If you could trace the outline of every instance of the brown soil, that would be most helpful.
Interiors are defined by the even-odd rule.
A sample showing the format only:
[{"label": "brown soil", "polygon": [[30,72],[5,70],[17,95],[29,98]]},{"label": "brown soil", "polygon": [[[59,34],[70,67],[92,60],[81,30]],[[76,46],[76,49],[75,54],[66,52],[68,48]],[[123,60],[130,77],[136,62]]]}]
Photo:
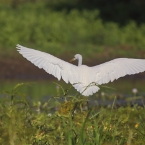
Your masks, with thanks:
[{"label": "brown soil", "polygon": [[[14,56],[14,55],[7,58],[8,57],[1,57],[0,60],[0,80],[15,80],[19,79],[24,80],[44,80],[53,79],[55,78],[51,75],[50,75],[43,70],[38,68],[21,56]],[[128,76],[128,78],[143,79],[145,78],[145,72],[143,73],[142,73],[135,75]],[[89,62],[90,65],[93,65],[91,64],[93,63]],[[66,60],[67,62],[67,59]]]},{"label": "brown soil", "polygon": [[55,78],[51,75],[50,75],[43,70],[38,68],[31,63],[25,59],[21,57],[17,56],[13,56],[6,58],[2,57],[0,60],[0,80],[7,80],[20,79],[31,80],[35,79],[33,80],[46,79],[51,79]]}]

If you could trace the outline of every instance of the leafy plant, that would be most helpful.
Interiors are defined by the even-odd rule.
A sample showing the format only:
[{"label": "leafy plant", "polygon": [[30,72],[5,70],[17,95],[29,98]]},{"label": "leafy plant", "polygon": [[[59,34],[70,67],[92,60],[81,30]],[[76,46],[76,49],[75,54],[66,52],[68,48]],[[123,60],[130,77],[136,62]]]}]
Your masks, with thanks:
[{"label": "leafy plant", "polygon": [[[114,50],[119,50],[120,54],[123,52],[129,55],[128,51],[126,51],[126,48],[129,49],[135,50],[144,51],[145,45],[144,37],[145,35],[145,25],[143,24],[139,26],[133,21],[120,28],[119,24],[112,22],[107,22],[105,23],[100,19],[99,10],[84,10],[80,11],[76,9],[72,9],[69,13],[64,10],[59,12],[52,9],[47,8],[44,3],[38,2],[34,4],[32,3],[26,3],[22,5],[19,5],[16,9],[12,9],[10,6],[2,4],[0,6],[0,18],[1,20],[0,25],[1,29],[0,46],[1,49],[13,50],[16,44],[21,44],[29,47],[42,49],[42,51],[46,51],[52,54],[59,55],[64,54],[69,52],[74,53],[81,53],[84,55],[88,54],[93,55],[98,55],[93,53],[95,52],[93,51],[102,53],[102,49],[104,53],[110,52],[111,54],[114,53]],[[124,50],[121,49],[124,48]]]},{"label": "leafy plant", "polygon": [[[145,140],[144,136],[145,136],[144,126],[145,126],[144,120],[145,118],[144,107],[135,106],[133,107],[120,107],[116,110],[114,104],[110,109],[106,107],[96,108],[98,107],[93,108],[87,105],[88,99],[81,96],[71,96],[67,95],[63,96],[55,96],[51,98],[47,101],[43,103],[39,102],[33,102],[31,103],[26,100],[25,96],[19,92],[19,87],[23,87],[24,83],[16,85],[11,92],[5,92],[1,98],[0,109],[0,134],[1,132],[0,143],[3,144],[8,144],[13,145],[22,144],[30,144],[34,145],[37,144],[41,145],[58,144],[70,144],[68,145],[77,144],[81,145],[90,144],[96,144],[100,145],[105,144],[117,144],[122,145],[126,144],[131,145],[143,144]],[[50,107],[50,100],[54,100],[54,106]],[[60,97],[62,101],[60,101]]]}]

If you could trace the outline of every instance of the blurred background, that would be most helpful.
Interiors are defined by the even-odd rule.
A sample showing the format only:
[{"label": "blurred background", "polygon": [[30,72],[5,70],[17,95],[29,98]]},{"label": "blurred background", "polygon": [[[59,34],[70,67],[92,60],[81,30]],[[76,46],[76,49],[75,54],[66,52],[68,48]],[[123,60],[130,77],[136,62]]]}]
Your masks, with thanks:
[{"label": "blurred background", "polygon": [[[0,0],[0,93],[3,90],[11,90],[12,87],[18,83],[25,82],[30,84],[23,87],[22,91],[32,97],[37,98],[42,96],[55,95],[59,93],[61,94],[61,89],[52,82],[57,82],[66,89],[71,86],[62,82],[64,81],[59,82],[54,77],[39,69],[22,57],[16,50],[16,44],[20,44],[24,46],[40,50],[49,53],[66,61],[69,61],[77,52],[83,55],[83,63],[90,66],[96,65],[115,58],[122,57],[145,59],[145,0],[68,0]],[[133,89],[136,89],[138,94],[145,94],[145,73],[141,73],[139,74],[125,77],[106,85],[115,89],[107,89],[101,88],[98,94],[116,93],[119,94],[133,94]],[[76,94],[75,90],[71,89],[69,94]],[[77,65],[77,62],[73,63]]]}]

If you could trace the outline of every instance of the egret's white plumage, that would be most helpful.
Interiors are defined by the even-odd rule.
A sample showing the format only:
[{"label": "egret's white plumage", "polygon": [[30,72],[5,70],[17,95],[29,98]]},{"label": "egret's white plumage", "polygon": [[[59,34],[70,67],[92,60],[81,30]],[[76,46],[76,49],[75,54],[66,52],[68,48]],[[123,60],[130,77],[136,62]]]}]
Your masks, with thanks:
[{"label": "egret's white plumage", "polygon": [[24,47],[20,45],[17,45],[17,48],[20,54],[21,54],[28,60],[38,67],[44,69],[47,73],[51,74],[57,78],[59,81],[61,78],[67,83],[71,83],[75,89],[81,93],[82,95],[87,96],[92,95],[92,94],[97,92],[100,88],[96,85],[94,84],[102,85],[100,84],[105,84],[109,82],[124,76],[134,74],[145,71],[145,60],[143,59],[139,59],[119,58],[115,59],[99,65],[91,67],[85,66],[87,65],[82,65],[82,57],[80,54],[76,54],[73,60],[78,60],[78,66],[72,64],[64,61],[47,53],[46,53],[36,50]]}]

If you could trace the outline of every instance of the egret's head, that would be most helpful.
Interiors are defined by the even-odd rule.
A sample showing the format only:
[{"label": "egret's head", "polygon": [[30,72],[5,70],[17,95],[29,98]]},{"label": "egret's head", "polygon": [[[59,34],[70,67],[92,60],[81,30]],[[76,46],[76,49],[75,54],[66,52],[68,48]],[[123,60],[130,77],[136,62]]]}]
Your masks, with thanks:
[{"label": "egret's head", "polygon": [[73,59],[70,60],[70,62],[71,62],[75,60],[82,60],[82,56],[80,54],[76,54]]}]

